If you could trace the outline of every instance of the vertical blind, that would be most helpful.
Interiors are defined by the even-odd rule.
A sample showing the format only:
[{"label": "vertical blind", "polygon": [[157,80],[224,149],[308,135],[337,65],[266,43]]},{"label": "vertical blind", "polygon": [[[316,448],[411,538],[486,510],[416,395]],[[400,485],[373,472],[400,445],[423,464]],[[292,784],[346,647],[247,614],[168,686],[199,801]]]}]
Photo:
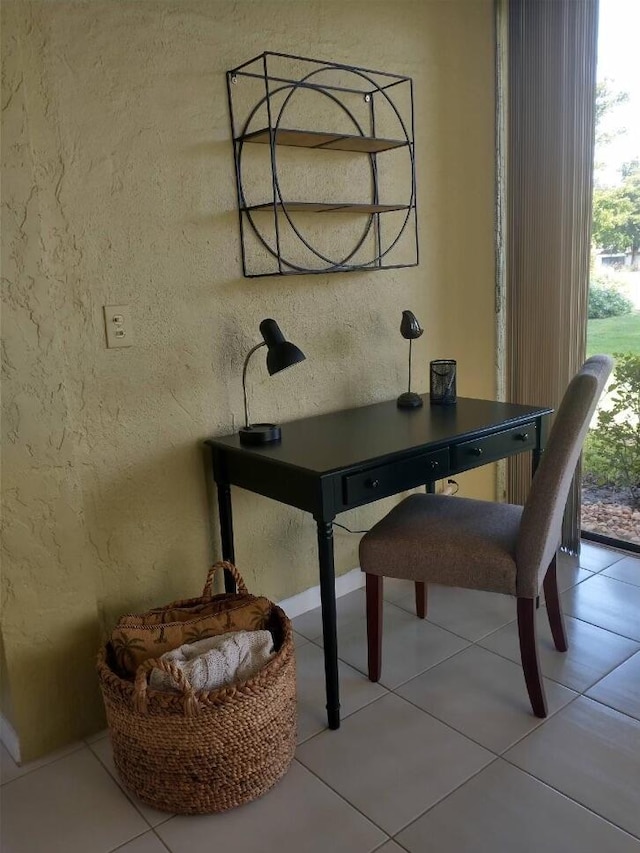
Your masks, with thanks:
[{"label": "vertical blind", "polygon": [[[506,254],[506,394],[512,402],[557,406],[570,379],[584,360],[585,350],[590,250],[598,11],[598,0],[510,0],[508,7],[508,55],[505,248]],[[507,500],[524,504],[531,479],[528,460],[517,457],[509,462],[507,473]],[[563,547],[576,552],[579,545],[580,488],[578,475],[574,480],[563,527]]]}]

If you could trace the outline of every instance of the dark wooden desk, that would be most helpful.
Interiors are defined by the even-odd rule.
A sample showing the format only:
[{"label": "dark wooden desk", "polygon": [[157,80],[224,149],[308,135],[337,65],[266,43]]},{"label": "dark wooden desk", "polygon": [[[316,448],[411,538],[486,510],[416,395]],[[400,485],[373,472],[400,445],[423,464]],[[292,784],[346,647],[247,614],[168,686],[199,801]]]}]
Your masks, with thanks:
[{"label": "dark wooden desk", "polygon": [[425,484],[430,491],[435,481],[525,451],[531,451],[534,470],[545,445],[551,409],[460,397],[454,406],[431,406],[427,394],[421,409],[398,409],[395,400],[307,418],[282,425],[282,442],[260,448],[241,446],[237,434],[207,440],[212,450],[213,473],[217,488],[223,559],[234,561],[231,484],[310,512],[317,525],[328,722],[334,730],[340,726],[333,535],[333,521],[339,513]]}]

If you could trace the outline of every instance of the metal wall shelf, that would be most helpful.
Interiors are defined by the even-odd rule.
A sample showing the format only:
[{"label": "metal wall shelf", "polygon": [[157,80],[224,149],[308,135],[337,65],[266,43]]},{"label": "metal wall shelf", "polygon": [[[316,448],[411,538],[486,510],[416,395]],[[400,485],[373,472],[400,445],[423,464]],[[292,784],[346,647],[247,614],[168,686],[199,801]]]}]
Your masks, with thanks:
[{"label": "metal wall shelf", "polygon": [[329,202],[329,203],[284,201],[282,202],[271,202],[240,208],[244,211],[273,211],[282,212],[289,211],[293,212],[330,213],[379,213],[406,210],[410,208],[406,205],[392,204],[346,203]]},{"label": "metal wall shelf", "polygon": [[[279,53],[266,52],[226,73],[236,176],[243,273],[247,277],[397,268],[417,265],[418,258],[413,99],[412,82],[409,77]],[[369,200],[349,202],[325,199],[344,190],[344,162],[332,181],[318,177],[318,201],[288,201],[281,191],[281,176],[285,170],[276,153],[280,147],[365,154],[370,164]],[[317,246],[318,230],[315,234],[315,247],[304,233],[304,218],[297,222],[294,214],[345,213],[365,215],[364,230],[355,233],[352,226],[331,226],[332,245],[343,237],[345,245],[338,248],[339,258],[333,258]],[[336,117],[336,130],[280,126],[293,95],[303,97],[321,95]],[[257,186],[255,167],[243,169],[246,144],[266,146],[269,150],[263,184],[271,189],[267,192]],[[390,165],[387,157],[404,157],[401,170],[395,161],[392,180],[386,179],[384,186],[407,199],[402,202],[381,198],[380,170]],[[321,173],[317,161],[309,160],[309,172],[312,180],[314,169]],[[347,121],[357,133],[337,132]],[[385,134],[376,133],[376,126],[385,123]],[[368,195],[366,185],[353,195]],[[399,218],[383,221],[385,215],[399,214]],[[305,113],[314,117],[317,111],[311,107]],[[248,197],[258,195],[257,203]],[[273,220],[264,219],[269,212]]]},{"label": "metal wall shelf", "polygon": [[236,141],[243,142],[271,144],[272,135],[274,144],[296,147],[349,151],[367,153],[377,153],[408,145],[407,140],[391,139],[363,136],[349,135],[325,132],[279,128],[272,131],[268,128],[264,128],[240,137]]}]

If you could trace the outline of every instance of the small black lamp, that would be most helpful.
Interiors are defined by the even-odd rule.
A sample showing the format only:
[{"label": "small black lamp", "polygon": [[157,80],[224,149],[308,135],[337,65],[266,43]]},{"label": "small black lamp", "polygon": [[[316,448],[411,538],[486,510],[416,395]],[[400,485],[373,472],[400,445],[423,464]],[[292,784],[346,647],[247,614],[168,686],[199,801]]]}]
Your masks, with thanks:
[{"label": "small black lamp", "polygon": [[276,321],[272,319],[264,319],[259,326],[263,341],[251,349],[245,358],[242,377],[245,419],[245,426],[239,429],[240,443],[244,445],[261,445],[281,440],[281,430],[278,425],[270,423],[263,423],[249,424],[249,418],[246,385],[246,378],[248,363],[254,352],[265,345],[268,349],[266,361],[269,376],[306,359],[300,348],[285,339]]},{"label": "small black lamp", "polygon": [[403,310],[400,331],[403,337],[409,340],[409,366],[408,391],[401,394],[397,399],[397,406],[403,408],[417,408],[423,406],[423,401],[420,395],[411,391],[412,346],[413,339],[417,339],[423,334],[423,330],[413,312],[407,310]]}]

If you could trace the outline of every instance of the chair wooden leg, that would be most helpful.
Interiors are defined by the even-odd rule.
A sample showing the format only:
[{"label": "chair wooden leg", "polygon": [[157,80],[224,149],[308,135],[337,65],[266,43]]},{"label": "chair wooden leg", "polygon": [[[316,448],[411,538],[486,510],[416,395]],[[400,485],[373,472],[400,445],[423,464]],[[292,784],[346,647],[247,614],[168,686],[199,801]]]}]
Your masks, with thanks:
[{"label": "chair wooden leg", "polygon": [[368,669],[369,681],[378,682],[381,674],[382,630],[383,620],[383,577],[366,573],[366,609],[368,656]]},{"label": "chair wooden leg", "polygon": [[548,617],[551,631],[556,649],[562,652],[567,652],[568,645],[562,610],[560,606],[557,582],[557,572],[556,557],[554,557],[550,564],[544,579],[543,584]]},{"label": "chair wooden leg", "polygon": [[517,597],[517,610],[518,626],[521,656],[526,685],[534,714],[538,717],[543,718],[547,716],[547,707],[545,693],[540,670],[536,638],[535,609],[535,598],[527,598]]},{"label": "chair wooden leg", "polygon": [[415,581],[415,590],[416,612],[418,618],[424,619],[426,615],[427,605],[427,583]]}]

